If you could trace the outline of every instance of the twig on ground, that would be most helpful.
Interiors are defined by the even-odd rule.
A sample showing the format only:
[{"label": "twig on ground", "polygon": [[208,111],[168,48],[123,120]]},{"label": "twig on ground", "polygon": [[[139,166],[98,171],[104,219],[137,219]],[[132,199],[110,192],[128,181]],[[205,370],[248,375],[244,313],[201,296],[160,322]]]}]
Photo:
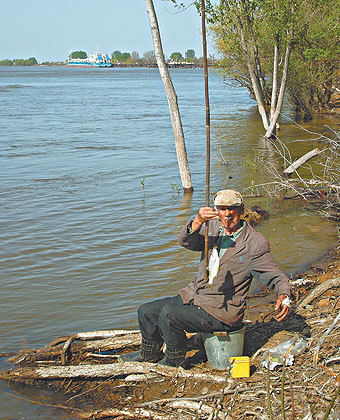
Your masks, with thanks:
[{"label": "twig on ground", "polygon": [[232,419],[229,416],[225,417],[224,414],[220,413],[221,414],[216,414],[214,408],[206,404],[202,404],[198,402],[193,402],[189,400],[181,400],[179,401],[175,401],[168,404],[167,407],[169,407],[175,409],[189,409],[193,411],[196,411],[200,410],[201,412],[205,414],[209,414],[213,413],[215,417],[216,418],[226,420]]},{"label": "twig on ground", "polygon": [[334,328],[340,319],[340,310],[339,312],[336,318],[335,318],[333,322],[323,335],[319,340],[315,348],[315,354],[314,352],[313,362],[314,366],[316,366],[318,361],[318,357],[320,348],[327,337]]},{"label": "twig on ground", "polygon": [[268,408],[269,416],[270,420],[274,419],[273,418],[272,416],[271,397],[270,395],[271,391],[271,383],[270,366],[270,362],[271,356],[269,352],[268,351],[268,355],[267,374],[267,396]]}]

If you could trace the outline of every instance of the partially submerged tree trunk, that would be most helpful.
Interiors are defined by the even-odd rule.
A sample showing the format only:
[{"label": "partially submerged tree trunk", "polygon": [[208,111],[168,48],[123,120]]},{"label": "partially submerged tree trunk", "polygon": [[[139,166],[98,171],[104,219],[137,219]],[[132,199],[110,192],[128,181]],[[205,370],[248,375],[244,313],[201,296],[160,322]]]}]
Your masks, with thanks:
[{"label": "partially submerged tree trunk", "polygon": [[295,172],[298,168],[311,159],[321,153],[320,149],[316,148],[311,151],[307,153],[298,159],[288,167],[284,170],[284,174],[289,176],[290,175]]},{"label": "partially submerged tree trunk", "polygon": [[[285,57],[283,71],[280,88],[279,95],[276,101],[276,93],[278,89],[278,76],[277,78],[278,70],[278,57],[274,58],[273,75],[273,90],[271,111],[270,120],[270,124],[265,134],[265,138],[270,138],[276,134],[276,127],[282,108],[284,96],[285,93],[288,74],[289,58],[290,58],[291,50],[292,28],[291,30],[290,37],[287,44]],[[278,49],[277,45],[275,45],[275,56],[276,56]]]},{"label": "partially submerged tree trunk", "polygon": [[160,73],[166,92],[175,140],[176,150],[180,175],[184,193],[193,192],[193,187],[188,162],[184,136],[180,114],[178,104],[177,97],[168,69],[165,60],[161,41],[159,28],[157,18],[152,0],[145,0],[145,2],[148,14],[157,63]]}]

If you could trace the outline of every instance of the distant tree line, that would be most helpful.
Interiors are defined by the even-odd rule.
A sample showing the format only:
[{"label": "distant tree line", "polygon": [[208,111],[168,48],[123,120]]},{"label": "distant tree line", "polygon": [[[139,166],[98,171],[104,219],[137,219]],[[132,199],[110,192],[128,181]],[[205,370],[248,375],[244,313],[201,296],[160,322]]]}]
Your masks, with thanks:
[{"label": "distant tree line", "polygon": [[[113,64],[124,63],[128,65],[145,65],[156,64],[156,58],[154,50],[151,50],[144,52],[142,58],[136,50],[130,53],[126,52],[122,52],[116,49],[111,55],[111,61]],[[173,52],[170,56],[167,61],[170,62],[182,63],[184,62],[196,64],[202,64],[203,60],[202,58],[197,58],[193,49],[190,49],[185,52],[184,58],[180,52]]]},{"label": "distant tree line", "polygon": [[8,59],[0,60],[0,66],[30,66],[38,64],[36,58],[32,57],[31,58],[25,59],[14,59],[12,60]]},{"label": "distant tree line", "polygon": [[[114,64],[139,65],[147,65],[156,64],[156,58],[154,50],[150,50],[143,53],[142,58],[137,51],[127,52],[122,52],[118,50],[114,50],[111,55],[111,62]],[[185,62],[187,63],[200,64],[204,63],[202,58],[197,58],[193,49],[190,49],[185,52],[184,57],[181,52],[173,52],[168,59],[168,62],[181,63]],[[70,59],[87,59],[87,53],[83,51],[75,51],[70,54]]]}]

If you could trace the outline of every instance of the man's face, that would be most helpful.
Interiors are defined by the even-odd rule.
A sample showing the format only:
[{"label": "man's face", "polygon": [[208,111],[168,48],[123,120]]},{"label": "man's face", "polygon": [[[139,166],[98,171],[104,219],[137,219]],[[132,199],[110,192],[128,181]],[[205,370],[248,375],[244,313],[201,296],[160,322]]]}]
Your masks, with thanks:
[{"label": "man's face", "polygon": [[223,227],[228,231],[231,233],[237,230],[240,226],[240,217],[244,210],[243,206],[226,206],[218,205],[220,206],[216,206],[219,218]]}]

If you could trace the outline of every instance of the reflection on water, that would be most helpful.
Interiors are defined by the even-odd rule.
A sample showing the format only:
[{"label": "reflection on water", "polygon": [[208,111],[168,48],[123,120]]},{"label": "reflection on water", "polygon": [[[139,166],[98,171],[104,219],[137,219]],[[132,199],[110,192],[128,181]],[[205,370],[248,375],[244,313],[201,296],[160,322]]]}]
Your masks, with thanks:
[{"label": "reflection on water", "polygon": [[[156,69],[82,69],[34,67],[30,68],[0,69],[1,78],[0,91],[2,107],[0,163],[2,168],[0,190],[2,209],[0,216],[1,232],[1,297],[0,312],[1,352],[12,351],[44,345],[58,336],[88,330],[136,327],[136,309],[141,303],[154,298],[175,293],[195,275],[199,254],[178,247],[177,238],[181,227],[205,203],[205,117],[203,75],[201,70],[173,70],[172,74],[181,110],[195,192],[192,197],[179,194],[171,188],[171,184],[180,183],[168,106],[159,74]],[[212,159],[211,192],[229,186],[242,190],[250,185],[253,175],[243,160],[256,148],[263,130],[247,92],[239,88],[223,88],[215,75],[210,74],[210,88],[212,119],[212,155],[217,156],[221,151],[229,163],[228,170],[216,160]],[[334,226],[311,213],[295,207],[293,203],[257,200],[257,204],[268,210],[272,216],[259,227],[271,243],[274,257],[288,275],[297,273],[308,263],[321,256],[332,244],[335,234]],[[6,396],[2,415],[25,419],[38,417],[39,409],[24,403],[13,404],[13,400]],[[57,414],[45,414],[45,418],[59,418]],[[15,90],[7,86],[21,86]],[[271,153],[264,148],[260,153]]]}]

